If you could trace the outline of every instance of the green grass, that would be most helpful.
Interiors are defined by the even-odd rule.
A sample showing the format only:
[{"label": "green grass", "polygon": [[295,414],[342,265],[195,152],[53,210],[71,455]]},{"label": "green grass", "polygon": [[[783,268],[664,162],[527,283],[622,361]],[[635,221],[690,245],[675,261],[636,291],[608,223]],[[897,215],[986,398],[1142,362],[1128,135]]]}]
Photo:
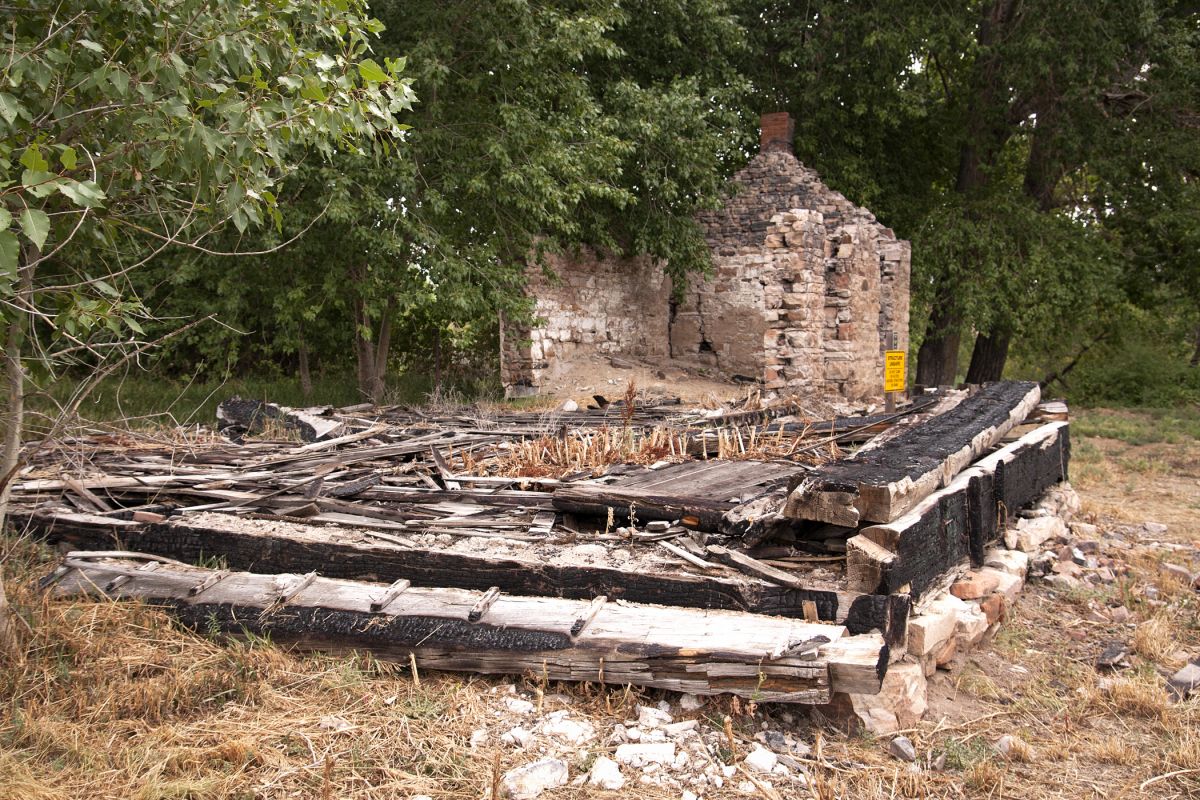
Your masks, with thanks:
[{"label": "green grass", "polygon": [[[292,407],[354,405],[365,401],[352,374],[314,377],[312,393],[306,397],[297,379],[272,377],[231,379],[222,381],[193,381],[157,378],[143,372],[107,379],[85,398],[79,409],[82,419],[100,422],[128,421],[136,425],[157,424],[171,425],[212,424],[216,408],[221,401],[234,396],[269,401]],[[391,376],[384,404],[456,403],[499,396],[499,388],[484,381],[462,381],[444,388],[440,394],[434,393],[432,377],[423,375]],[[47,416],[55,413],[59,405],[66,402],[77,383],[71,380],[59,380],[45,393],[34,392],[29,399],[29,409],[32,413],[31,428],[44,428]]]},{"label": "green grass", "polygon": [[1092,437],[1114,439],[1132,445],[1139,445],[1159,443],[1176,444],[1200,439],[1200,408],[1193,406],[1174,407],[1176,408],[1098,409],[1072,410],[1072,434],[1076,437]]}]

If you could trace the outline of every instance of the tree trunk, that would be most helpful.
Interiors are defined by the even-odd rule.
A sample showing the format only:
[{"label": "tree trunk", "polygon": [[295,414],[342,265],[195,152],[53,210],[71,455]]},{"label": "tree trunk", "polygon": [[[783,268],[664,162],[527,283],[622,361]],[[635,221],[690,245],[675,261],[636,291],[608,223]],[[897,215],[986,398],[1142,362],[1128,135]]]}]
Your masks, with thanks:
[{"label": "tree trunk", "polygon": [[311,396],[313,387],[310,369],[309,356],[309,351],[306,343],[302,340],[299,345],[298,350],[298,372],[303,396],[307,401]]},{"label": "tree trunk", "polygon": [[[24,377],[22,353],[28,319],[24,312],[18,310],[7,327],[4,353],[7,406],[3,421],[4,428],[0,456],[0,531],[5,531],[12,482],[19,468],[24,405]],[[0,657],[15,653],[17,645],[9,607],[3,588],[3,577],[0,573]],[[22,252],[22,263],[19,269],[18,300],[28,303],[32,302],[32,292],[34,263],[40,253],[30,244]]]},{"label": "tree trunk", "polygon": [[1195,331],[1195,339],[1193,355],[1190,360],[1190,366],[1194,368],[1196,367],[1200,367],[1200,324],[1198,324]]},{"label": "tree trunk", "polygon": [[[984,5],[976,37],[984,60],[977,64],[968,99],[965,135],[959,147],[959,161],[954,192],[970,201],[987,187],[989,174],[1012,131],[1005,123],[1009,109],[1010,98],[1003,81],[1000,56],[990,51],[1011,22],[1016,4],[1013,0],[995,0]],[[957,379],[958,352],[961,339],[962,313],[956,302],[957,288],[946,275],[935,278],[939,283],[934,294],[936,298],[924,339],[918,354],[916,383],[927,386],[950,385]],[[968,264],[961,274],[972,275],[972,266]]]},{"label": "tree trunk", "polygon": [[357,360],[358,388],[373,403],[381,403],[386,386],[386,369],[389,356],[394,300],[389,300],[379,324],[378,332],[372,331],[372,322],[361,297],[356,297],[354,301],[355,333],[355,348]]},{"label": "tree trunk", "polygon": [[441,397],[442,377],[441,327],[440,326],[435,330],[434,347],[434,390],[435,396]]},{"label": "tree trunk", "polygon": [[924,339],[918,353],[916,377],[916,384],[932,387],[954,384],[956,380],[960,339],[960,322],[955,311],[949,307],[949,302],[934,302]]},{"label": "tree trunk", "polygon": [[1011,335],[1003,330],[988,334],[980,333],[976,338],[971,359],[966,378],[967,384],[979,384],[1001,380],[1005,365],[1011,339]]}]

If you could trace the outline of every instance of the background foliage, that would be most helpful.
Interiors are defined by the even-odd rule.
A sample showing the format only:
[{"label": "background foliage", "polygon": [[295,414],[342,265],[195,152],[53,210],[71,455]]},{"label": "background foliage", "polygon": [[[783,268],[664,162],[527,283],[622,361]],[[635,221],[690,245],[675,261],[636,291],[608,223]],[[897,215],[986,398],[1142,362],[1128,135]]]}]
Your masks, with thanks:
[{"label": "background foliage", "polygon": [[[35,325],[35,341],[45,349],[70,326],[90,330],[81,363],[98,358],[97,337],[128,338],[135,324],[152,339],[213,312],[218,318],[172,339],[151,364],[152,374],[176,379],[293,378],[306,387],[326,379],[353,381],[361,397],[383,398],[399,383],[430,380],[478,390],[495,386],[498,320],[530,313],[520,291],[523,271],[541,252],[589,246],[661,256],[679,281],[703,272],[709,260],[693,214],[719,202],[727,177],[753,153],[758,113],[786,109],[797,121],[796,154],[832,185],[913,242],[915,376],[928,384],[1014,375],[1055,380],[1050,390],[1097,402],[1195,402],[1200,335],[1200,136],[1197,6],[1173,0],[983,0],[897,4],[866,0],[506,0],[351,4],[290,0],[230,6],[243,31],[271,22],[288,30],[233,47],[218,36],[180,35],[202,2],[131,5],[130,37],[116,49],[102,40],[117,18],[73,0],[58,15],[83,13],[98,35],[68,26],[40,59],[63,74],[45,85],[11,67],[0,100],[10,174],[0,251],[14,263],[16,243],[61,238],[74,212],[95,201],[92,229],[38,269],[80,289],[52,301],[54,326]],[[76,125],[86,119],[94,136],[127,140],[128,153],[111,156],[92,201]],[[204,249],[173,247],[125,273],[152,252],[144,232],[166,208],[183,221]],[[24,216],[14,194],[43,191],[18,179],[44,160],[60,183],[37,201],[47,217]],[[350,13],[362,28],[360,38],[343,36],[335,21]],[[17,38],[35,46],[40,28],[16,26]],[[392,93],[382,100],[360,95],[381,86]],[[333,124],[331,104],[352,112]],[[305,138],[311,121],[326,135]]]}]

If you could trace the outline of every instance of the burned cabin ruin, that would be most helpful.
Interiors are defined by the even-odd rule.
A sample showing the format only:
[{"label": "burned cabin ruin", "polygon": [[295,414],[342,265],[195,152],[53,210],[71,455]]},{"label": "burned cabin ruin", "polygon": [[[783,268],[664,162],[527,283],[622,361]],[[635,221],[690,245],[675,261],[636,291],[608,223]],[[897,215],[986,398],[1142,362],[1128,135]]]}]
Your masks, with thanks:
[{"label": "burned cabin ruin", "polygon": [[531,268],[527,288],[541,324],[531,329],[505,331],[500,372],[508,396],[534,395],[574,362],[590,358],[626,357],[657,365],[705,369],[725,378],[752,379],[769,389],[858,400],[881,397],[884,350],[908,348],[910,247],[866,210],[831,189],[793,155],[793,121],[785,112],[762,116],[760,153],[732,178],[730,197],[722,208],[699,217],[712,253],[713,275],[694,279],[677,299],[662,264],[647,257],[619,258],[596,253],[549,258],[550,277],[539,267]]}]

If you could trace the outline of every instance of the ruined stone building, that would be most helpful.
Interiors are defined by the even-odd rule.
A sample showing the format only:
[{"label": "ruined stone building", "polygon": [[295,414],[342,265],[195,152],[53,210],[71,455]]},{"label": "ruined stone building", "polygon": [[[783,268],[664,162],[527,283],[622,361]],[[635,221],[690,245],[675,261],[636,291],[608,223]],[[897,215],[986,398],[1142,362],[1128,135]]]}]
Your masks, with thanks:
[{"label": "ruined stone building", "polygon": [[574,360],[597,356],[622,356],[654,364],[702,368],[727,378],[750,378],[767,388],[859,400],[882,397],[883,351],[908,346],[910,246],[864,210],[829,188],[793,156],[793,121],[783,113],[763,116],[760,153],[733,177],[732,195],[722,208],[699,217],[714,259],[710,278],[694,277],[678,300],[660,264],[646,257],[616,258],[597,255],[552,258],[550,264],[558,280],[548,280],[539,268],[531,269],[527,290],[535,299],[535,314],[543,323],[532,330],[506,332],[502,349],[502,379],[509,395],[533,394]]}]

